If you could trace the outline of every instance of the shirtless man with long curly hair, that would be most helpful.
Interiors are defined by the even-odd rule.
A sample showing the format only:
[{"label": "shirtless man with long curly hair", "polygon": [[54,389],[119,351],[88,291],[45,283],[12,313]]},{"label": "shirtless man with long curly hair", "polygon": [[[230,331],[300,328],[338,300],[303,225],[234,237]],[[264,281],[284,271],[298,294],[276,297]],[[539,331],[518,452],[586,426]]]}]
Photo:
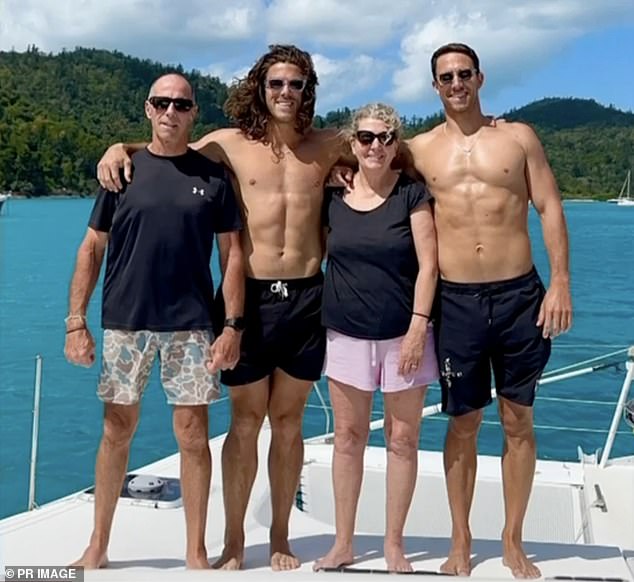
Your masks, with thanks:
[{"label": "shirtless man with long curly hair", "polygon": [[[191,146],[213,160],[224,162],[233,172],[246,228],[240,233],[247,271],[244,321],[225,321],[233,327],[244,328],[240,361],[234,369],[222,371],[222,382],[229,386],[232,409],[231,424],[223,449],[222,460],[224,502],[226,515],[225,548],[215,567],[235,570],[241,567],[245,545],[244,519],[257,468],[257,438],[264,419],[268,414],[272,433],[268,462],[272,507],[270,542],[271,567],[276,571],[297,568],[301,562],[292,554],[288,540],[288,523],[303,461],[302,421],[305,404],[313,383],[320,378],[325,350],[325,334],[320,322],[322,275],[320,267],[324,252],[321,220],[324,182],[343,149],[343,139],[336,130],[312,129],[317,78],[310,54],[290,45],[273,45],[232,89],[224,110],[237,127],[213,131]],[[108,151],[97,168],[100,181],[106,189],[120,190],[119,170],[123,164],[125,177],[131,180],[131,164],[127,153],[139,146],[114,145]]]}]

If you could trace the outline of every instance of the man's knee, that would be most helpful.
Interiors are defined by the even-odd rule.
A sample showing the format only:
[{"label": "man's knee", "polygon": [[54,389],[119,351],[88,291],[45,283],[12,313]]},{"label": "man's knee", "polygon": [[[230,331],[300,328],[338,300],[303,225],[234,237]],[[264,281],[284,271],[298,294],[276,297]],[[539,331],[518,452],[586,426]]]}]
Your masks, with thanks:
[{"label": "man's knee", "polygon": [[287,409],[281,411],[269,410],[269,417],[272,434],[279,438],[290,440],[294,439],[302,433],[303,406],[298,409],[291,410]]},{"label": "man's knee", "polygon": [[181,451],[201,451],[208,447],[208,418],[206,406],[190,406],[186,407],[178,407],[174,412],[174,431],[177,442]]},{"label": "man's knee", "polygon": [[113,447],[129,446],[135,432],[138,421],[138,405],[129,406],[125,405],[117,405],[107,404],[105,408],[103,434],[103,441]]},{"label": "man's knee", "polygon": [[532,408],[530,407],[517,405],[512,412],[508,410],[501,414],[501,422],[505,436],[508,440],[519,441],[534,440],[533,421]]},{"label": "man's knee", "polygon": [[452,417],[449,423],[449,431],[456,437],[462,440],[476,439],[483,417],[483,412],[479,410],[462,415],[453,417]]},{"label": "man's knee", "polygon": [[266,409],[257,407],[248,407],[242,406],[238,408],[234,407],[232,411],[230,432],[237,437],[243,439],[255,438],[258,435],[266,415]]},{"label": "man's knee", "polygon": [[303,416],[306,402],[312,386],[311,382],[297,379],[278,369],[273,378],[270,400],[268,404],[268,415],[272,432],[276,437],[288,440],[295,440],[299,434],[301,438]]}]

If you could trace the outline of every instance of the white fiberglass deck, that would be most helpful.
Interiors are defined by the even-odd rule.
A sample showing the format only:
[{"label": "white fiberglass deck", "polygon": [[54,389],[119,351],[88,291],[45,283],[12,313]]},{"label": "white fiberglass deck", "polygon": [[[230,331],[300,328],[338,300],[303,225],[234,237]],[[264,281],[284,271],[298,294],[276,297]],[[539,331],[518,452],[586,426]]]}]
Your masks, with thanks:
[{"label": "white fiberglass deck", "polygon": [[[634,498],[634,458],[588,474],[601,485],[608,512],[586,507],[593,502],[594,488],[585,502],[584,469],[577,463],[538,462],[535,484],[526,524],[526,550],[534,557],[545,578],[565,577],[610,578],[634,581],[620,548],[605,540],[603,532],[612,532],[609,522],[623,524],[622,540],[630,540],[622,548],[634,549]],[[184,521],[182,508],[156,509],[121,501],[117,509],[109,551],[110,569],[86,572],[86,580],[130,580],[267,579],[272,575],[268,563],[268,525],[270,518],[266,464],[261,462],[246,522],[247,541],[244,568],[240,573],[188,571],[184,569]],[[0,562],[4,565],[64,565],[79,557],[91,532],[93,504],[86,496],[74,495],[26,513],[0,521]],[[331,445],[307,443],[301,493],[305,511],[294,508],[291,519],[291,544],[303,564],[301,570],[276,574],[284,579],[307,580],[342,577],[339,573],[312,573],[312,562],[329,549],[334,533],[330,469]],[[421,579],[431,578],[445,558],[449,547],[449,520],[440,453],[420,452],[420,476],[406,531],[406,550]],[[472,580],[510,580],[512,575],[501,563],[499,535],[502,521],[502,502],[499,478],[499,459],[480,456],[477,488],[472,520],[474,537]],[[361,498],[355,549],[358,557],[353,568],[385,570],[383,555],[384,449],[371,447],[367,449],[365,481]],[[207,545],[211,561],[221,553],[224,524],[220,473],[214,471],[207,534]],[[135,472],[171,477],[178,476],[179,455],[174,455]],[[221,437],[209,441],[217,468],[223,438]],[[270,433],[264,429],[260,444],[260,459],[265,458]],[[593,523],[597,512],[604,523],[597,529]],[[378,572],[373,579],[386,577]],[[593,540],[596,545],[582,545]]]}]

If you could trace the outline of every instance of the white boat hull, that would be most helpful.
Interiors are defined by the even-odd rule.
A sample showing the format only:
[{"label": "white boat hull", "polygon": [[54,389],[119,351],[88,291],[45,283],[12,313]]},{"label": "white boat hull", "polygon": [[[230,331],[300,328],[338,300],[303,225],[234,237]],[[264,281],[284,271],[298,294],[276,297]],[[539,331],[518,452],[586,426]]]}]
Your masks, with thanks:
[{"label": "white boat hull", "polygon": [[[547,579],[556,576],[616,577],[633,582],[634,577],[621,550],[634,550],[634,456],[609,465],[605,469],[574,463],[538,461],[525,530],[526,547]],[[86,580],[196,580],[212,574],[184,570],[185,533],[182,509],[156,509],[120,500],[115,518],[109,553],[110,569],[86,572]],[[92,525],[93,502],[81,492],[32,511],[0,520],[3,565],[64,565],[79,557],[89,538]],[[294,506],[291,518],[291,546],[303,563],[301,570],[282,574],[295,580],[315,580],[311,564],[328,550],[335,534],[330,466],[332,444],[309,442],[306,447],[299,499],[304,512]],[[418,484],[405,532],[405,547],[416,571],[437,573],[449,550],[449,516],[445,494],[441,453],[420,451]],[[502,525],[502,505],[499,458],[480,456],[472,519],[474,564],[472,580],[511,579],[509,571],[502,564],[499,537]],[[356,559],[354,567],[379,571],[386,569],[383,556],[385,449],[368,446],[355,543]],[[240,573],[213,573],[214,579],[259,580],[272,575],[268,563],[268,529],[271,517],[266,463],[261,462],[246,519],[245,570]],[[224,524],[220,473],[216,469],[212,479],[207,536],[207,546],[212,562],[222,552]],[[180,466],[177,454],[134,472],[177,478]],[[259,445],[259,459],[265,459],[271,432],[265,427]],[[595,487],[598,483],[607,505],[607,512],[593,506]],[[212,456],[218,468],[223,437],[210,440]],[[388,577],[379,572],[373,578]]]}]

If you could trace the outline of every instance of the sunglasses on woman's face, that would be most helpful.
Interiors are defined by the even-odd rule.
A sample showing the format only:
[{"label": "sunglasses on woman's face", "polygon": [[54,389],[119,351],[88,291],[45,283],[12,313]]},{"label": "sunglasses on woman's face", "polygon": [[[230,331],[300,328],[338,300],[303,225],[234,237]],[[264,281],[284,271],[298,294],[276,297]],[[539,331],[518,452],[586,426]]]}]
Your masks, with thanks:
[{"label": "sunglasses on woman's face", "polygon": [[367,146],[371,145],[376,138],[382,146],[389,146],[396,141],[396,133],[393,131],[386,131],[377,133],[367,130],[360,130],[356,132],[355,136],[360,145]]},{"label": "sunglasses on woman's face", "polygon": [[153,96],[148,99],[148,101],[156,111],[164,111],[169,108],[170,104],[174,104],[174,109],[179,112],[188,112],[194,107],[194,103],[191,99],[181,98],[174,98],[158,96]]}]

